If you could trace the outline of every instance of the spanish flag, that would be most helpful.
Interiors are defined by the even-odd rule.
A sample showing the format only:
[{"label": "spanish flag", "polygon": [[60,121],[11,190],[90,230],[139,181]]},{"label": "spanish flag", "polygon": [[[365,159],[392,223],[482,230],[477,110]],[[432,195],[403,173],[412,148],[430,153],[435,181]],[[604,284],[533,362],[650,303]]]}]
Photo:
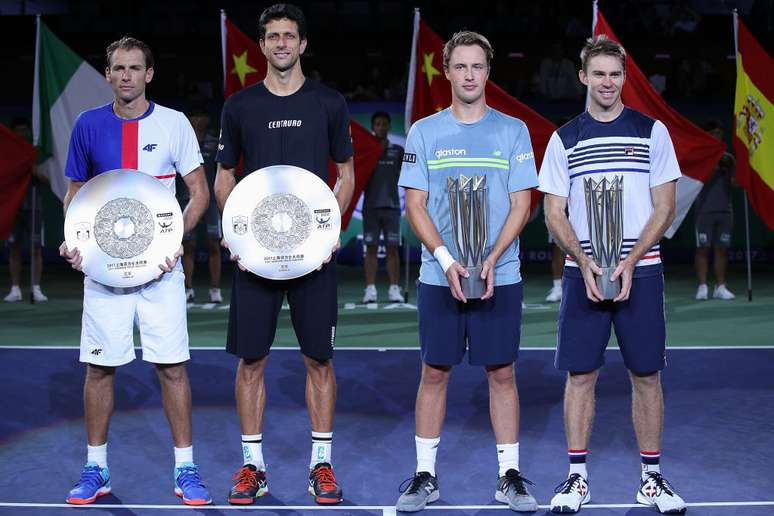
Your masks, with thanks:
[{"label": "spanish flag", "polygon": [[[443,64],[443,49],[445,42],[420,17],[419,9],[415,9],[413,35],[405,113],[406,132],[414,122],[451,106],[451,86],[444,73]],[[536,166],[539,170],[550,137],[557,126],[512,96],[489,79],[484,89],[487,105],[499,111],[522,120],[527,125],[535,157]],[[541,197],[540,191],[532,189],[532,214]]]},{"label": "spanish flag", "polygon": [[[227,18],[225,12],[221,10],[221,36],[224,84],[224,99],[228,97],[239,90],[263,80],[267,72],[267,62],[257,42],[246,35]],[[342,214],[342,231],[346,230],[357,202],[365,187],[383,151],[381,143],[364,127],[354,120],[350,120],[350,131],[353,143],[355,176],[355,186],[352,199],[346,212]],[[329,186],[333,187],[336,182],[336,171],[334,163],[329,160]]]},{"label": "spanish flag", "polygon": [[737,160],[737,179],[747,192],[754,210],[760,216],[770,229],[774,230],[774,120],[774,75],[774,60],[764,50],[734,12],[736,43],[736,58],[737,74],[734,113],[734,124],[733,145]]}]

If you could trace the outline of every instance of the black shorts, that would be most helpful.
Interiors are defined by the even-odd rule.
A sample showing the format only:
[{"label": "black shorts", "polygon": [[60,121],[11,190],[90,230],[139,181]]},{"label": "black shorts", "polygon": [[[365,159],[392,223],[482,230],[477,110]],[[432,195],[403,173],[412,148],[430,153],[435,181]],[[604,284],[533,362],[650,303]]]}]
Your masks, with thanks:
[{"label": "black shorts", "polygon": [[243,359],[259,359],[268,355],[275,336],[278,317],[286,292],[290,309],[291,319],[302,353],[318,361],[332,359],[338,312],[336,266],[333,259],[320,270],[292,280],[269,280],[235,268],[230,306],[226,351]]},{"label": "black shorts", "polygon": [[373,246],[378,245],[380,232],[383,234],[385,245],[390,246],[400,246],[400,209],[388,208],[364,208],[363,213],[363,233],[364,243],[368,246]]},{"label": "black shorts", "polygon": [[704,212],[696,215],[696,222],[695,226],[696,238],[696,246],[699,248],[705,248],[713,246],[728,248],[731,242],[733,223],[733,218],[731,212]]}]

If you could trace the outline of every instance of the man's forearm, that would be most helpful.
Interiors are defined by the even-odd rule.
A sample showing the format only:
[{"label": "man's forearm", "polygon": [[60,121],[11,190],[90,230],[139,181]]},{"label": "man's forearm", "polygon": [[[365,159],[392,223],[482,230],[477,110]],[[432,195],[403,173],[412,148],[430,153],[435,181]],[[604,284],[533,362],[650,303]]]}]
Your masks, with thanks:
[{"label": "man's forearm", "polygon": [[222,213],[227,199],[237,183],[234,175],[235,169],[227,169],[219,166],[214,184],[214,191],[219,211]]},{"label": "man's forearm", "polygon": [[333,191],[340,209],[342,215],[345,213],[352,199],[354,191],[355,184],[354,167],[354,163],[352,158],[346,162],[336,164],[337,172],[337,181],[334,187]]},{"label": "man's forearm", "polygon": [[206,209],[209,203],[209,195],[207,191],[193,195],[192,195],[183,212],[184,232],[190,232],[195,228]]},{"label": "man's forearm", "polygon": [[562,209],[560,213],[547,212],[545,218],[546,224],[550,232],[557,244],[564,252],[568,254],[580,265],[589,259],[583,250],[577,237],[569,222],[565,213]]},{"label": "man's forearm", "polygon": [[437,247],[445,245],[443,241],[427,211],[426,206],[422,205],[407,206],[406,214],[412,229],[419,239],[432,254]]},{"label": "man's forearm", "polygon": [[520,197],[516,199],[512,199],[510,210],[502,229],[490,251],[488,257],[493,257],[496,261],[508,247],[512,245],[514,241],[521,233],[529,218],[530,200],[529,190],[525,190],[526,195],[518,192],[512,194]]},{"label": "man's forearm", "polygon": [[636,264],[656,243],[660,241],[666,231],[670,226],[674,219],[675,214],[674,209],[671,210],[667,207],[654,210],[635,244],[626,258]]}]

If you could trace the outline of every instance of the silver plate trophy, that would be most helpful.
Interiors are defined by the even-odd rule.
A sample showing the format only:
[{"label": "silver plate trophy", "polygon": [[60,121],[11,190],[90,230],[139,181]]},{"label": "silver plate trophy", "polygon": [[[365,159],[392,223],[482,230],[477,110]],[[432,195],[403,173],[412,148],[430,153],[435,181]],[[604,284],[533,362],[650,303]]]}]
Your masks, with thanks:
[{"label": "silver plate trophy", "polygon": [[178,203],[173,193],[158,180],[148,174],[132,169],[117,169],[97,175],[80,188],[70,203],[65,217],[64,234],[68,249],[78,248],[83,258],[83,272],[96,282],[113,287],[134,287],[150,282],[162,273],[158,266],[180,249],[183,233],[183,217]]},{"label": "silver plate trophy", "polygon": [[590,178],[584,180],[584,187],[589,234],[593,258],[596,263],[602,270],[602,275],[597,277],[597,285],[604,299],[608,300],[613,299],[620,293],[620,280],[612,282],[610,278],[617,266],[620,258],[623,238],[623,176],[612,179],[604,178],[598,181]]},{"label": "silver plate trophy", "polygon": [[302,168],[288,165],[276,165],[260,169],[249,174],[238,183],[228,198],[224,207],[222,220],[224,237],[231,251],[240,256],[240,264],[251,272],[265,278],[277,280],[297,278],[317,269],[330,254],[339,237],[341,222],[340,210],[333,192],[318,176]]},{"label": "silver plate trophy", "polygon": [[468,278],[459,277],[465,298],[472,299],[480,298],[486,292],[486,282],[480,278],[488,240],[488,190],[485,176],[478,176],[468,177],[461,174],[458,179],[448,178],[447,182],[452,233],[458,256],[458,261],[469,274]]}]

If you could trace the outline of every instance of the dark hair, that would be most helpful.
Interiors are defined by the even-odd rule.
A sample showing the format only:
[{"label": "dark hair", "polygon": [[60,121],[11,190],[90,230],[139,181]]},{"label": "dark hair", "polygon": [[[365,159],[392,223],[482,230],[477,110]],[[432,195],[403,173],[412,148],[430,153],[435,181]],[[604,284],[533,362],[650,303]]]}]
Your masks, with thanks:
[{"label": "dark hair", "polygon": [[301,40],[306,39],[307,33],[307,26],[305,17],[303,13],[299,8],[292,4],[282,3],[275,4],[265,9],[261,14],[259,20],[259,40],[264,40],[266,33],[266,26],[269,22],[277,20],[286,19],[293,21],[297,24],[299,36]]},{"label": "dark hair", "polygon": [[391,123],[391,117],[388,112],[382,111],[377,111],[372,114],[371,120],[371,124],[373,127],[374,121],[378,118],[384,118],[389,122],[387,123]]},{"label": "dark hair", "polygon": [[588,64],[591,58],[600,55],[604,55],[618,58],[622,65],[624,72],[626,71],[626,52],[622,45],[602,34],[595,37],[588,38],[580,54],[581,64],[582,71],[586,72]]},{"label": "dark hair", "polygon": [[12,129],[16,127],[23,126],[31,127],[31,125],[29,121],[26,117],[23,117],[19,116],[21,117],[16,117],[11,120],[10,125],[9,127]]},{"label": "dark hair", "polygon": [[488,68],[493,57],[493,49],[487,38],[480,34],[472,31],[461,31],[454,34],[451,39],[447,41],[443,49],[443,65],[444,69],[448,69],[449,61],[452,53],[455,48],[459,46],[466,46],[477,45],[482,48],[486,56],[487,66]]},{"label": "dark hair", "polygon": [[119,40],[115,41],[108,46],[106,50],[106,67],[110,69],[112,56],[116,50],[120,49],[127,51],[135,49],[138,49],[142,51],[144,55],[146,70],[154,67],[154,59],[150,47],[142,41],[130,36],[124,36]]},{"label": "dark hair", "polygon": [[705,122],[702,127],[704,130],[708,132],[719,129],[722,131],[723,127],[720,122],[716,119],[710,119]]}]

